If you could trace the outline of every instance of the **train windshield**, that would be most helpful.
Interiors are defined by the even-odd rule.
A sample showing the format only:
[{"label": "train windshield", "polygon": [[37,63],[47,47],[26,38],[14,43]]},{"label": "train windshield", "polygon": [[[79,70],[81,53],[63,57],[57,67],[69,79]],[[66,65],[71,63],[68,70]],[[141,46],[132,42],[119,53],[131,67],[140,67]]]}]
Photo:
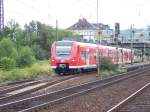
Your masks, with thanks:
[{"label": "train windshield", "polygon": [[70,56],[71,54],[71,50],[73,42],[56,42],[56,57],[61,57],[66,58]]}]

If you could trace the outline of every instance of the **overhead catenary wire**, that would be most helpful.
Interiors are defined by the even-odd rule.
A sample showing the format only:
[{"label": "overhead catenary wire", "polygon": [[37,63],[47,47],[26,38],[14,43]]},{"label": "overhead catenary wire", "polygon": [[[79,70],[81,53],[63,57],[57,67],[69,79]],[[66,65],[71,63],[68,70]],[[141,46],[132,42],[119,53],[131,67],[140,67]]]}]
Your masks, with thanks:
[{"label": "overhead catenary wire", "polygon": [[[25,10],[17,10],[12,7],[9,7],[5,6],[8,8],[4,9],[9,13],[11,14],[8,14],[12,16],[7,16],[7,18],[9,18],[14,19],[17,15],[22,17],[26,20],[39,20],[37,19],[39,14],[42,14],[42,10],[39,9],[39,5],[41,4],[38,4],[38,0],[31,0],[33,1],[25,0],[17,0],[13,2],[17,2],[16,3],[19,9],[21,8]],[[19,19],[21,20],[21,18],[16,18]],[[28,17],[27,15],[28,13]],[[30,2],[27,2],[28,1]]]}]

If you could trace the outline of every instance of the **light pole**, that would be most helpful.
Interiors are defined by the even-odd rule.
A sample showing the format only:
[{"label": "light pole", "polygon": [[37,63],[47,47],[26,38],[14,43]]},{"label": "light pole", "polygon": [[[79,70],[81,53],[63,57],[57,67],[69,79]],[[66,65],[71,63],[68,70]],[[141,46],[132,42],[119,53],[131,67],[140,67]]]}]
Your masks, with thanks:
[{"label": "light pole", "polygon": [[103,78],[100,76],[100,53],[99,48],[100,40],[99,27],[99,23],[98,18],[99,20],[99,14],[98,16],[99,10],[98,12],[99,9],[98,0],[97,1],[97,35],[98,33],[97,37],[98,35],[97,39],[98,37],[97,50],[97,73],[98,71],[97,75],[101,77],[99,78]]},{"label": "light pole", "polygon": [[56,39],[55,39],[57,42],[58,38],[58,20],[56,20]]},{"label": "light pole", "polygon": [[133,64],[133,42],[134,34],[134,30],[133,29],[134,25],[131,25],[130,29],[131,31],[131,46],[130,44],[131,50],[131,64]]},{"label": "light pole", "polygon": [[122,49],[121,47],[122,59],[122,67],[123,65],[123,54],[124,56],[123,49],[123,35],[121,38],[121,45]]},{"label": "light pole", "polygon": [[143,57],[143,61],[144,61],[146,56],[145,55],[146,50],[145,49],[145,43],[146,43],[144,35],[143,36],[144,49],[143,52],[144,50]]}]

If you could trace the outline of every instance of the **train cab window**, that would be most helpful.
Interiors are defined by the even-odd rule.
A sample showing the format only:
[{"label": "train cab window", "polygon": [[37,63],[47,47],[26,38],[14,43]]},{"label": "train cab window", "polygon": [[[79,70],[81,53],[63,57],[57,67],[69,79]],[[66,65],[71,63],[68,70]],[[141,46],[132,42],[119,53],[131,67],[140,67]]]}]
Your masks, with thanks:
[{"label": "train cab window", "polygon": [[70,56],[71,55],[71,51],[73,43],[74,42],[56,42],[56,47],[55,45],[56,51],[56,57],[61,57],[66,58]]}]

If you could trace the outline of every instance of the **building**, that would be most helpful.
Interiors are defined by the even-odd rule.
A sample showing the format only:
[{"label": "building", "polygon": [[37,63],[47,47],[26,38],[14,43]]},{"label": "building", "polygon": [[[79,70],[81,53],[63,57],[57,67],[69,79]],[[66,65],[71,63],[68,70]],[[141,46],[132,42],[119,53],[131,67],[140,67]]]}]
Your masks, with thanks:
[{"label": "building", "polygon": [[[106,37],[108,37],[107,39],[110,39],[111,38],[113,34],[113,30],[109,28],[111,27],[109,25],[105,25],[101,23],[98,24],[94,23],[89,23],[84,17],[83,19],[79,19],[79,21],[68,28],[66,29],[68,30],[76,33],[82,36],[83,36],[84,39],[90,40],[94,40],[94,41],[98,39],[96,37],[100,34]],[[103,38],[102,38],[100,39],[103,40],[107,40]]]},{"label": "building", "polygon": [[132,42],[133,43],[135,47],[137,47],[142,48],[140,47],[144,46],[144,43],[146,45],[150,44],[150,31],[146,29],[134,29],[134,30],[132,33],[130,29],[127,30],[125,30],[121,31],[121,33],[120,40],[121,40],[123,44],[130,44]]},{"label": "building", "polygon": [[131,36],[131,30],[127,29],[129,30],[125,30],[121,32],[121,36],[123,36],[123,43],[130,43],[131,42],[131,38],[133,43],[143,43],[141,42],[145,43],[143,42],[150,43],[150,31],[146,29],[134,29],[134,32],[132,32],[132,38]]}]

